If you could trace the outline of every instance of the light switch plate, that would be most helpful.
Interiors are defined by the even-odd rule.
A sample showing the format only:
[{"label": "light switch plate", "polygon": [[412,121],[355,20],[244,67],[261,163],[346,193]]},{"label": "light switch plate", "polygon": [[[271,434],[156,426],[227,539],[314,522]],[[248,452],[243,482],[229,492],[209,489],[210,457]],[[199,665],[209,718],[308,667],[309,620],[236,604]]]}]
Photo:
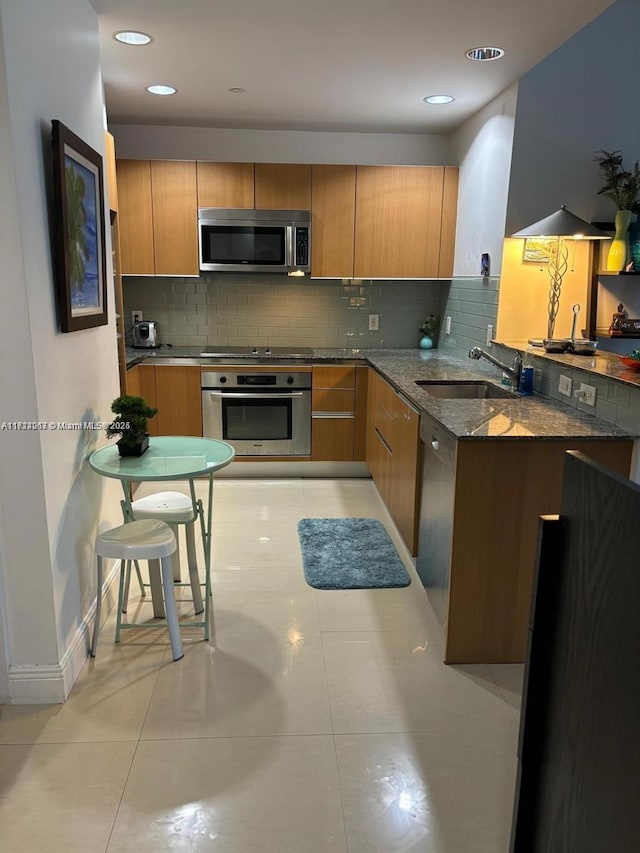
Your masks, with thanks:
[{"label": "light switch plate", "polygon": [[560,373],[559,381],[558,390],[560,394],[570,397],[572,392],[572,380],[570,377]]},{"label": "light switch plate", "polygon": [[379,331],[379,315],[374,313],[373,313],[369,315],[369,320],[368,327],[369,331]]}]

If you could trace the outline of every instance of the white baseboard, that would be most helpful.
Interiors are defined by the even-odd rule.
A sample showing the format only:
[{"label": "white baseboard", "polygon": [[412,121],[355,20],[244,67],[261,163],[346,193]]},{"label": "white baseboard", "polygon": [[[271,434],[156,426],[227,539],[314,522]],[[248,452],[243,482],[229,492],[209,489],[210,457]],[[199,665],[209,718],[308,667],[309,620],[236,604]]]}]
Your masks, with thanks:
[{"label": "white baseboard", "polygon": [[294,478],[371,478],[366,462],[328,462],[286,461],[264,461],[235,461],[215,473],[215,479],[234,478],[256,478],[268,479],[273,477]]},{"label": "white baseboard", "polygon": [[[94,601],[75,633],[60,662],[56,664],[38,665],[19,665],[9,666],[8,678],[9,686],[9,704],[53,704],[65,702],[89,654],[89,650],[95,616],[96,602]],[[116,562],[103,585],[102,611],[101,620],[103,624],[111,609],[117,601],[117,586],[119,578],[119,562]]]}]

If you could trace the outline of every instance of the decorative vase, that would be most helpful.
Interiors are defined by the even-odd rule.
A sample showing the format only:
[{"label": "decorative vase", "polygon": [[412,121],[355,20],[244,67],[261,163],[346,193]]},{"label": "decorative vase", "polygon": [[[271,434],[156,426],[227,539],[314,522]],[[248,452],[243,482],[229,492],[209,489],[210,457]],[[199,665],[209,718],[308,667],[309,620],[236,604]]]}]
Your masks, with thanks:
[{"label": "decorative vase", "polygon": [[633,265],[633,271],[640,274],[640,213],[635,215],[635,221],[630,225],[628,238],[629,242],[630,258]]},{"label": "decorative vase", "polygon": [[148,434],[140,441],[142,442],[132,445],[123,443],[122,439],[117,442],[119,455],[125,457],[139,457],[149,448],[149,436]]},{"label": "decorative vase", "polygon": [[607,260],[607,271],[623,271],[627,263],[627,257],[629,252],[628,231],[631,220],[632,214],[631,210],[618,210],[615,217],[615,234],[610,247]]},{"label": "decorative vase", "polygon": [[420,340],[419,345],[421,349],[429,349],[433,348],[433,341],[431,337],[424,335]]}]

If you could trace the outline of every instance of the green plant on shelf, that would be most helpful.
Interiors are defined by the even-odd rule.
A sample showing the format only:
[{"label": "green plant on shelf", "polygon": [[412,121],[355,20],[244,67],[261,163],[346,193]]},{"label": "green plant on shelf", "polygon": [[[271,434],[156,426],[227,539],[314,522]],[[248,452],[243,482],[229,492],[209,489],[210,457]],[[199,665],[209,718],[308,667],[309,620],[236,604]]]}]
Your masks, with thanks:
[{"label": "green plant on shelf", "polygon": [[439,320],[434,314],[430,314],[419,329],[422,334],[434,340],[437,336],[439,325]]},{"label": "green plant on shelf", "polygon": [[600,171],[600,176],[604,183],[598,191],[598,195],[602,195],[612,200],[619,210],[633,210],[640,196],[640,165],[637,160],[630,171],[623,168],[623,156],[621,150],[607,151],[602,149],[594,153],[594,160]]}]

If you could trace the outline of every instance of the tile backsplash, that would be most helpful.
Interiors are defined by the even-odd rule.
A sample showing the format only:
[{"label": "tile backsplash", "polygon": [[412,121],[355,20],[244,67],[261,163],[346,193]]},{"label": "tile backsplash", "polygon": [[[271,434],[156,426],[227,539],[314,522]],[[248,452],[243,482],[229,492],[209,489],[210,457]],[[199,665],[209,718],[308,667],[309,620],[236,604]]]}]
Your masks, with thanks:
[{"label": "tile backsplash", "polygon": [[[400,348],[417,346],[420,336],[419,327],[431,312],[442,318],[449,285],[448,281],[372,281],[352,282],[300,280],[281,275],[204,275],[199,278],[157,277],[124,277],[123,282],[126,327],[131,328],[131,310],[141,310],[145,319],[158,321],[161,342],[178,346],[227,345],[269,345],[352,348]],[[368,331],[369,313],[379,314],[379,331]]]},{"label": "tile backsplash", "polygon": [[[487,333],[487,326],[492,325],[495,334],[496,327],[500,278],[496,277],[454,277],[446,295],[446,302],[443,309],[443,320],[439,346],[444,349],[453,349],[466,352],[474,346],[486,347]],[[444,329],[447,317],[451,317],[451,333],[446,335]]]}]

